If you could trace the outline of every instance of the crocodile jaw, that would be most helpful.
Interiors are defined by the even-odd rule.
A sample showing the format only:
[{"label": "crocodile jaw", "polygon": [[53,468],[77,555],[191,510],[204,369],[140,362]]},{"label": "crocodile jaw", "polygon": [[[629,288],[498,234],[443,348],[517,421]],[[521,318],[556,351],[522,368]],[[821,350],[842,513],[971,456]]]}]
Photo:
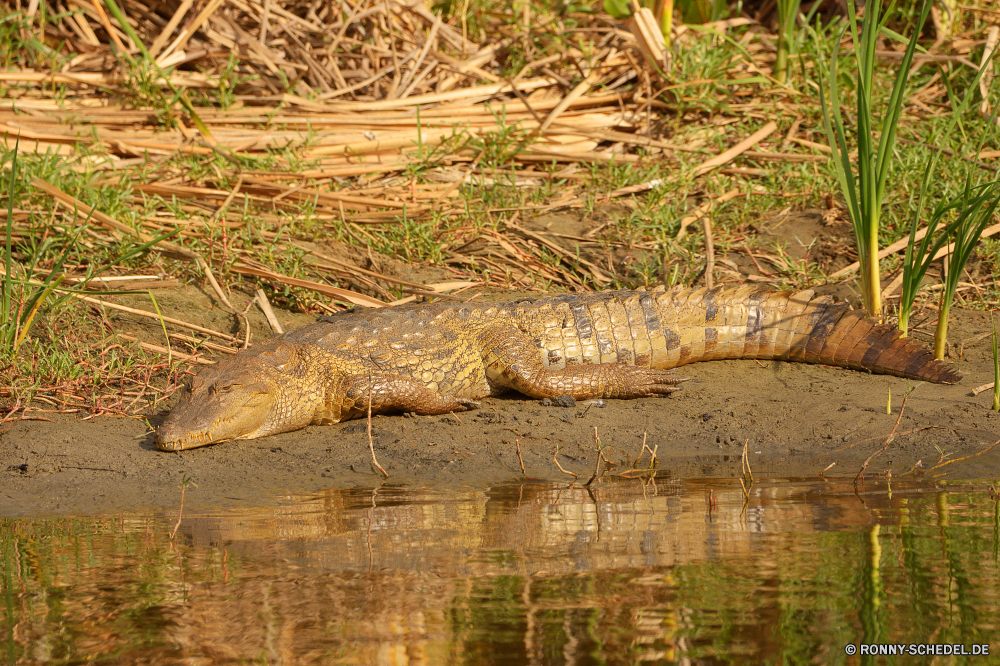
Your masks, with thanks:
[{"label": "crocodile jaw", "polygon": [[191,391],[186,395],[156,432],[155,441],[158,448],[165,451],[180,451],[228,440],[257,437],[282,430],[273,427],[272,411],[278,397],[273,388],[259,385],[241,385],[228,392]]},{"label": "crocodile jaw", "polygon": [[195,377],[190,389],[156,432],[155,441],[158,448],[167,451],[180,451],[234,439],[248,439],[302,428],[311,422],[326,397],[316,373],[309,374],[292,346],[284,344],[281,337],[270,342],[244,351],[204,370]]}]

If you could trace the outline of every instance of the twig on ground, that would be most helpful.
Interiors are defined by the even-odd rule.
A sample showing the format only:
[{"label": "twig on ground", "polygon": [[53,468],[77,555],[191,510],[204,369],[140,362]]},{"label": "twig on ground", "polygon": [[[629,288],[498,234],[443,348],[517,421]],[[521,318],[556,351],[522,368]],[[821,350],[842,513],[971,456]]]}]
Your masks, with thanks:
[{"label": "twig on ground", "polygon": [[971,455],[943,462],[941,462],[930,468],[930,471],[932,471],[951,464],[967,460],[984,454],[990,451],[999,445],[1000,445],[1000,439],[985,449]]},{"label": "twig on ground", "polygon": [[[941,426],[935,426],[923,426],[909,430],[895,433],[895,438],[899,438],[927,430],[932,430],[937,429],[944,430],[948,429]],[[886,435],[881,435],[860,440],[853,442],[850,444],[835,450],[831,453],[838,453],[853,447],[859,444],[871,441],[886,439],[890,437],[890,433]]]},{"label": "twig on ground", "polygon": [[991,382],[982,385],[972,389],[972,393],[974,396],[987,390],[994,388],[996,382]]},{"label": "twig on ground", "polygon": [[713,275],[715,267],[715,257],[711,221],[710,216],[704,215],[702,218],[705,240],[705,253],[706,257],[705,278],[705,284],[707,289],[711,290],[714,286],[714,279]]},{"label": "twig on ground", "polygon": [[908,398],[916,389],[919,384],[909,390],[904,397],[901,405],[899,414],[893,427],[888,436],[886,436],[886,441],[880,449],[872,453],[863,463],[854,481],[854,485],[857,486],[858,482],[863,476],[870,462],[876,457],[886,450],[891,443],[895,438],[895,434],[903,416]]},{"label": "twig on ground", "polygon": [[603,447],[599,438],[596,425],[594,428],[594,438],[598,453],[594,472],[591,478],[586,482],[585,486],[589,486],[597,480],[601,474],[601,462],[603,461],[608,462],[603,453]]},{"label": "twig on ground", "polygon": [[369,376],[368,407],[367,405],[367,434],[372,461],[372,463],[385,478],[390,478],[387,473],[377,460],[374,447],[372,432],[372,402],[373,382],[371,376]]},{"label": "twig on ground", "polygon": [[749,440],[746,440],[743,447],[741,461],[741,475],[740,480],[743,491],[745,501],[744,512],[746,508],[746,502],[750,500],[749,491],[753,485],[754,481],[748,455],[748,446]]},{"label": "twig on ground", "polygon": [[280,335],[284,333],[284,331],[276,316],[264,291],[259,286],[256,290],[256,301],[263,313],[274,333]]},{"label": "twig on ground", "polygon": [[740,142],[731,148],[719,154],[715,157],[702,163],[695,168],[692,173],[693,177],[697,177],[706,173],[711,170],[728,162],[746,151],[772,134],[778,128],[776,123],[772,121],[746,139]]},{"label": "twig on ground", "polygon": [[181,494],[180,503],[177,521],[169,537],[169,541],[173,541],[181,523],[182,519],[184,504],[186,488],[189,485],[197,486],[193,482],[191,477],[186,474],[182,473]]},{"label": "twig on ground", "polygon": [[578,475],[562,467],[557,458],[561,447],[557,447],[553,455],[553,460],[557,466],[560,471],[566,474],[570,475],[574,477],[574,479],[578,478]]}]

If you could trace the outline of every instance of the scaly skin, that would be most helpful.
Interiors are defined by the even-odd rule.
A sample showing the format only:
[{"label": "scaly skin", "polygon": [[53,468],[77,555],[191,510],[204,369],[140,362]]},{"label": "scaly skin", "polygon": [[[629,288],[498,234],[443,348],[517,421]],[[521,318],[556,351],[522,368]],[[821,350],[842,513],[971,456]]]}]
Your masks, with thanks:
[{"label": "scaly skin", "polygon": [[888,326],[883,326],[842,304],[806,291],[795,294],[746,286],[714,290],[624,291],[566,295],[536,300],[488,304],[446,303],[348,312],[321,318],[317,322],[241,352],[196,376],[193,386],[155,434],[159,449],[177,451],[231,439],[246,439],[298,429],[310,424],[331,424],[367,414],[370,399],[372,413],[403,412],[438,414],[474,408],[476,399],[513,390],[530,397],[629,398],[668,393],[680,388],[670,368],[701,360],[751,358],[819,363],[942,383],[955,383],[961,376]]}]

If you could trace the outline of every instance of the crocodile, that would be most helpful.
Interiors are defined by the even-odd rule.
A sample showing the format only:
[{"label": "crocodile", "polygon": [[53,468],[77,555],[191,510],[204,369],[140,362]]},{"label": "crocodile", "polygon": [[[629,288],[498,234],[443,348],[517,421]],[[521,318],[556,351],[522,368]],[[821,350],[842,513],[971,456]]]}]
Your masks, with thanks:
[{"label": "crocodile", "polygon": [[298,429],[311,424],[332,424],[373,413],[409,412],[429,416],[476,408],[478,399],[512,390],[532,398],[632,398],[672,393],[682,381],[670,369],[689,363],[715,359],[764,359],[825,364],[940,383],[956,383],[962,376],[890,325],[881,324],[846,304],[808,290],[795,293],[745,285],[736,287],[583,293],[496,303],[448,302],[348,311],[320,318],[314,323],[258,344],[201,371],[154,436],[161,450],[178,451],[233,439],[249,439]]}]

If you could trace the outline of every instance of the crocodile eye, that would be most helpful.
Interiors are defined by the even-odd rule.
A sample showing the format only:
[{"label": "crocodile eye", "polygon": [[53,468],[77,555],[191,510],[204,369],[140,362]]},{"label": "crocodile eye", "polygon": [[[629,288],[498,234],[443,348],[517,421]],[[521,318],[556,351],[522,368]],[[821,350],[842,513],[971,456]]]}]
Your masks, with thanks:
[{"label": "crocodile eye", "polygon": [[229,393],[234,389],[240,386],[239,384],[227,384],[225,385],[215,385],[213,388],[213,392],[218,393]]}]

